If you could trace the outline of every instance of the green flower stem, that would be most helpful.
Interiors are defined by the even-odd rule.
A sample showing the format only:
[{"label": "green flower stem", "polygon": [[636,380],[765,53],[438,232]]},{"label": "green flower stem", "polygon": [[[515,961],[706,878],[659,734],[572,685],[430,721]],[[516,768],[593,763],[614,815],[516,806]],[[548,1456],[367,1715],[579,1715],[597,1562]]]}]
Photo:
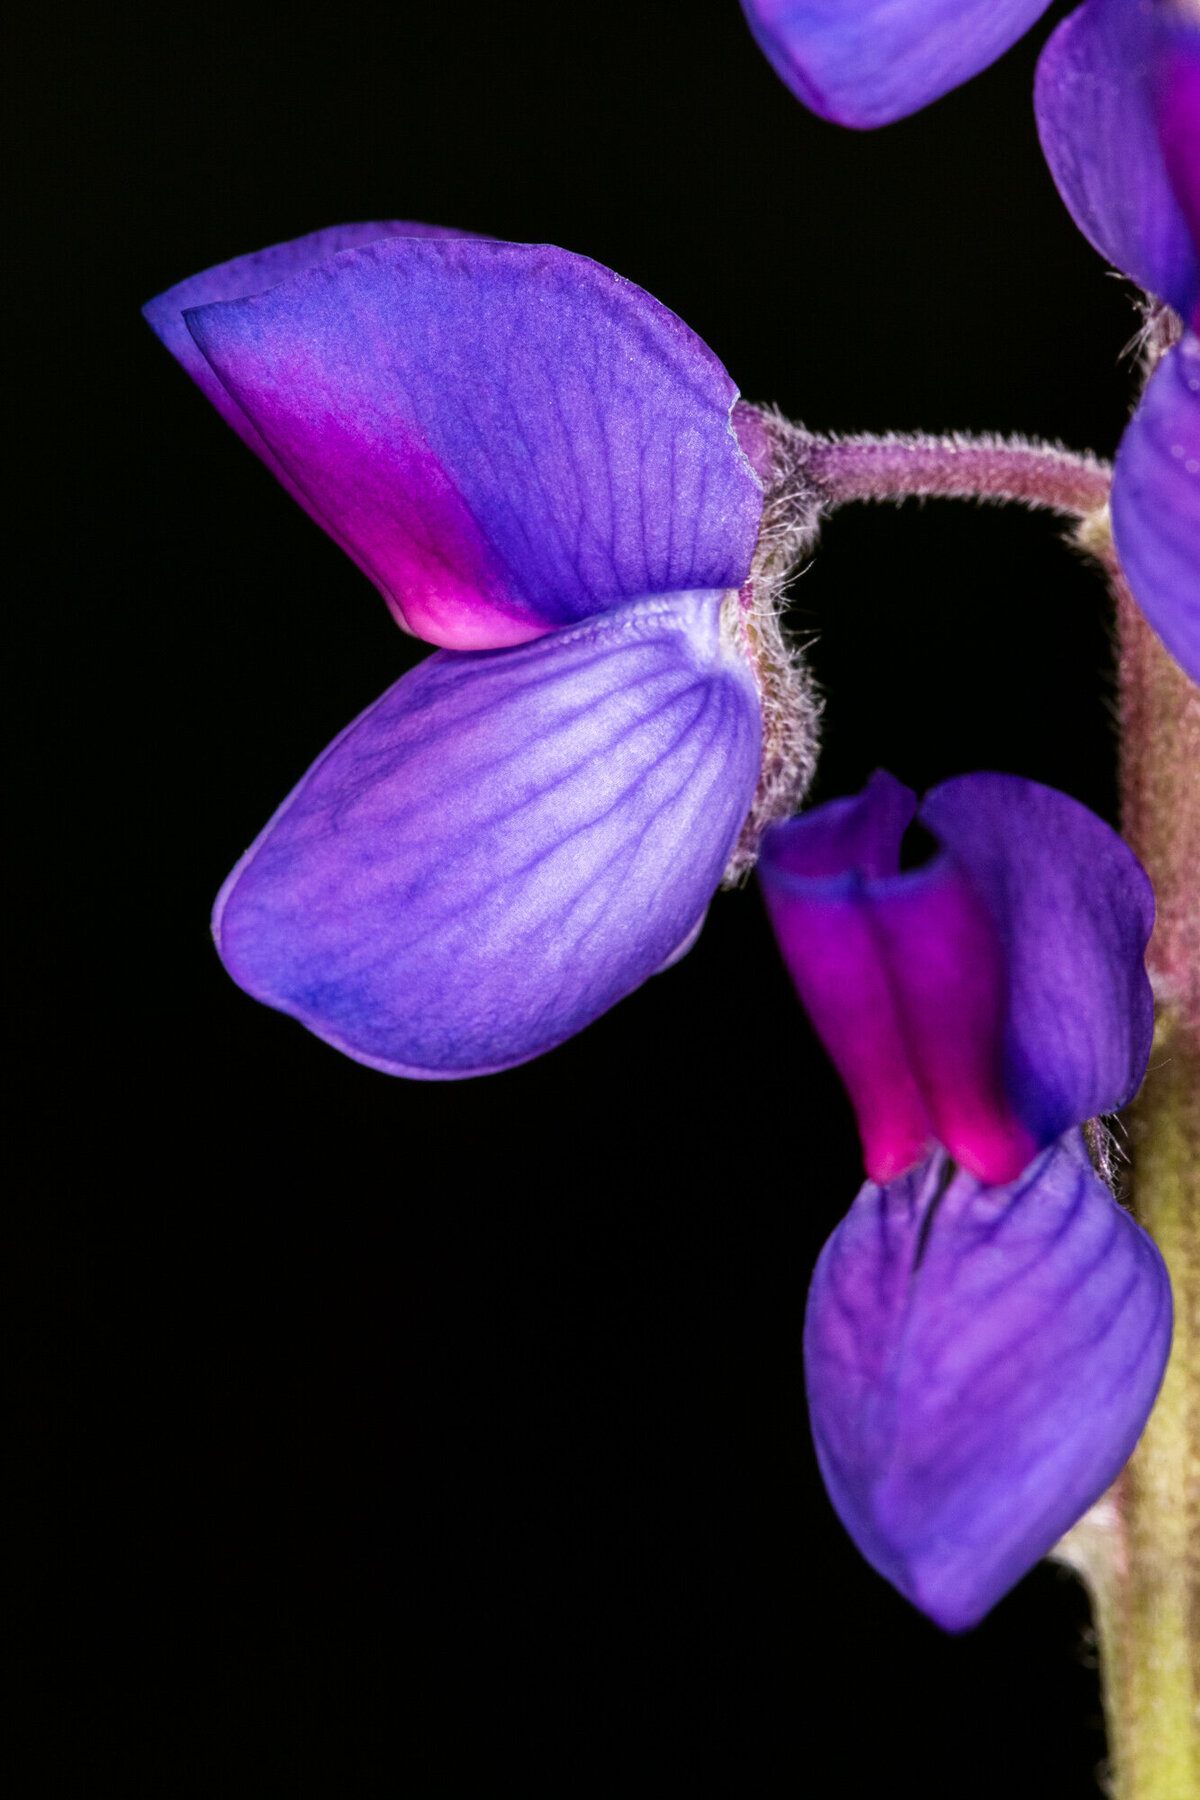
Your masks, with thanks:
[{"label": "green flower stem", "polygon": [[1194,1800],[1200,1793],[1200,1119],[1200,691],[1168,656],[1139,613],[1117,569],[1105,514],[1080,533],[1084,542],[1108,567],[1117,596],[1120,663],[1123,832],[1154,880],[1158,916],[1147,959],[1157,1000],[1154,1049],[1143,1087],[1128,1114],[1132,1207],[1161,1249],[1170,1270],[1176,1306],[1175,1341],[1162,1392],[1142,1439],[1116,1485],[1064,1540],[1056,1553],[1080,1571],[1093,1595],[1110,1749],[1113,1800]]}]

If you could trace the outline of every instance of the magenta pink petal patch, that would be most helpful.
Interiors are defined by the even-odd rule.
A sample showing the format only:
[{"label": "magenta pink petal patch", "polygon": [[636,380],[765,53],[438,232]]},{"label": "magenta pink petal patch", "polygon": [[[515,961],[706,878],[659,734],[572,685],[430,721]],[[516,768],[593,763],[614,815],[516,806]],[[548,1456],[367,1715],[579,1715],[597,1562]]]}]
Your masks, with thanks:
[{"label": "magenta pink petal patch", "polygon": [[[739,446],[730,418],[737,390],[716,357],[680,320],[639,288],[585,258],[553,248],[463,238],[394,236],[346,249],[263,290],[190,306],[182,320],[207,373],[203,384],[290,489],[372,578],[403,626],[445,647],[466,650],[511,646],[649,594],[739,588],[749,574],[762,508],[762,485]],[[180,289],[148,309],[174,349]]]}]

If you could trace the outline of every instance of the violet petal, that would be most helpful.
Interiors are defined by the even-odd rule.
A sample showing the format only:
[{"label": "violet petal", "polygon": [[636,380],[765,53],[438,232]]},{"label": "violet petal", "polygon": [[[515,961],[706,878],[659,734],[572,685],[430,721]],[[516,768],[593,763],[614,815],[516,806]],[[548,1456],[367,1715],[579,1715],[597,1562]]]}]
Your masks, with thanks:
[{"label": "violet petal", "polygon": [[461,237],[470,235],[453,229],[410,222],[390,221],[335,226],[219,264],[179,283],[147,303],[142,312],[151,328],[225,419],[266,464],[301,505],[309,504],[245,413],[217,377],[182,320],[186,309],[260,294],[328,260],[344,250],[370,244],[389,237]]},{"label": "violet petal", "polygon": [[641,595],[739,587],[749,571],[761,513],[762,489],[739,447],[729,419],[737,390],[717,359],[681,321],[643,291],[586,258],[546,246],[396,238],[346,252],[263,295],[189,310],[187,325],[213,369],[304,495],[308,509],[355,554],[409,630],[459,650],[512,645]]},{"label": "violet petal", "polygon": [[1043,150],[1059,192],[1079,229],[1105,258],[1139,284],[1190,318],[1200,290],[1200,266],[1185,214],[1172,187],[1156,128],[1153,97],[1161,43],[1158,18],[1150,8],[1124,0],[1091,0],[1057,26],[1040,57],[1035,87],[1035,107]]},{"label": "violet petal", "polygon": [[1009,775],[975,774],[954,779],[928,792],[917,814],[981,894],[998,934],[1007,972],[1005,1084],[1014,1108],[1039,1145],[1046,1145],[1071,1126],[1124,1105],[1135,1094],[1147,1064],[1153,1029],[1153,1000],[1143,958],[1155,914],[1151,886],[1135,856],[1111,828],[1081,804],[1049,787]]},{"label": "violet petal", "polygon": [[665,964],[700,923],[748,809],[759,773],[762,725],[749,667],[720,639],[720,594],[694,592],[642,600],[514,649],[434,655],[398,682],[320,757],[227,880],[213,922],[222,958],[238,984],[361,1062],[395,1074],[447,1079],[488,1072],[530,1059],[572,1035]]},{"label": "violet petal", "polygon": [[741,0],[754,37],[784,82],[811,111],[838,124],[864,129],[885,125],[916,111],[980,72],[1017,41],[1046,9],[1050,0]]},{"label": "violet petal", "polygon": [[1047,1551],[1114,1479],[1134,1447],[1157,1394],[1171,1341],[1169,1277],[1155,1244],[1094,1176],[1077,1129],[1053,1145],[1012,1187],[987,1187],[947,1164],[942,1154],[887,1188],[867,1183],[822,1252],[811,1284],[805,1328],[805,1358],[811,1420],[820,1467],[836,1511],[864,1557],[920,1609],[951,1632],[970,1628]]},{"label": "violet petal", "polygon": [[1113,533],[1120,559],[1135,598],[1167,648],[1193,680],[1200,682],[1200,340],[1190,333],[1160,362],[1124,435],[1116,458],[1112,497]]},{"label": "violet petal", "polygon": [[898,847],[914,805],[912,793],[881,771],[858,798],[829,803],[766,834],[759,866],[766,901],[789,973],[855,1104],[867,1170],[875,1180],[890,1181],[938,1141],[982,1181],[1011,1182],[1036,1153],[1069,1126],[1124,1103],[1142,1079],[1152,1034],[1152,999],[1142,959],[1154,911],[1149,885],[1133,854],[1104,823],[1064,794],[1003,774],[967,776],[932,790],[917,815],[941,841],[942,852],[922,868],[900,873]]},{"label": "violet petal", "polygon": [[[1200,255],[1200,25],[1175,9],[1165,14],[1161,53],[1157,61],[1153,98],[1158,137],[1174,193],[1186,220],[1193,245]],[[1200,331],[1200,316],[1193,315],[1192,328]]]}]

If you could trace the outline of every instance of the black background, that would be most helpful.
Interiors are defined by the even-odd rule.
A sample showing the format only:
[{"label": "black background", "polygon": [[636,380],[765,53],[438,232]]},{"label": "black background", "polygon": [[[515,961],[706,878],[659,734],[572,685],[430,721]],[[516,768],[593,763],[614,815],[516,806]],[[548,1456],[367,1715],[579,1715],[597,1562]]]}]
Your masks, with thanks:
[{"label": "black background", "polygon": [[[748,398],[773,400],[815,429],[1017,429],[1112,453],[1128,407],[1129,298],[1071,227],[1039,158],[1028,95],[1043,26],[991,71],[920,116],[875,135],[840,131],[804,113],[758,54],[733,0],[332,4],[318,12],[246,0],[234,7],[40,11],[17,83],[18,169],[34,199],[15,262],[30,314],[10,340],[9,385],[30,377],[47,437],[28,457],[35,500],[13,528],[14,624],[27,633],[15,699],[31,713],[13,793],[40,833],[19,878],[13,978],[34,977],[17,1201],[21,1313],[18,1481],[35,1528],[19,1543],[35,1754],[51,1789],[66,1757],[157,1795],[670,1792],[1091,1798],[1104,1743],[1082,1591],[1043,1564],[968,1638],[944,1638],[859,1561],[824,1500],[806,1434],[798,1343],[808,1271],[861,1177],[851,1116],[778,966],[755,889],[718,897],[697,949],[571,1043],[519,1071],[466,1084],[403,1083],[356,1066],[233,988],[210,949],[206,912],[225,872],[323,744],[418,657],[371,588],[217,419],[136,316],[143,299],[210,263],[347,218],[410,217],[583,251],[647,287],[712,344]],[[1114,816],[1110,661],[1103,591],[1042,518],[934,504],[842,513],[794,595],[828,704],[817,799],[853,790],[881,762],[917,788],[977,767],[1047,780]]]}]

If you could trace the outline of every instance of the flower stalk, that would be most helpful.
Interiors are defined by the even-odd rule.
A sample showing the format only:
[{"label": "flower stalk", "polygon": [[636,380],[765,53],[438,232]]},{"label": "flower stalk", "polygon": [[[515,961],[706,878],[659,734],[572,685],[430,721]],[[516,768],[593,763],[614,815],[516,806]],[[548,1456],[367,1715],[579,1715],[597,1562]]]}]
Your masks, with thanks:
[{"label": "flower stalk", "polygon": [[1200,691],[1168,656],[1139,612],[1115,564],[1105,518],[1093,522],[1091,547],[1109,567],[1117,598],[1120,680],[1122,818],[1124,834],[1151,876],[1157,896],[1157,919],[1147,958],[1157,1002],[1154,1052],[1145,1082],[1127,1117],[1131,1161],[1129,1197],[1136,1215],[1156,1240],[1170,1271],[1175,1297],[1175,1335],[1171,1359],[1157,1404],[1131,1461],[1109,1494],[1065,1537],[1056,1554],[1083,1575],[1093,1599],[1108,1729],[1113,1800],[1181,1800],[1200,1791],[1200,1119],[1200,770]]},{"label": "flower stalk", "polygon": [[854,500],[899,501],[911,497],[973,499],[977,501],[1013,502],[1082,519],[1106,503],[1112,469],[1098,458],[1023,438],[952,433],[939,436],[920,434],[854,435],[813,441],[809,457],[810,476],[830,509]]},{"label": "flower stalk", "polygon": [[1114,595],[1118,652],[1122,833],[1154,883],[1158,911],[1146,961],[1157,1002],[1154,1047],[1147,1077],[1125,1117],[1128,1139],[1127,1203],[1158,1245],[1170,1271],[1175,1299],[1174,1345],[1161,1393],[1135,1453],[1114,1485],[1060,1542],[1053,1554],[1083,1576],[1092,1599],[1109,1742],[1107,1786],[1113,1800],[1189,1800],[1200,1791],[1200,730],[1200,691],[1164,648],[1131,595],[1114,548],[1108,503],[1111,469],[1096,458],[1025,440],[924,434],[817,438],[772,417],[770,427],[777,454],[786,445],[800,479],[826,513],[851,501],[899,502],[914,496],[1020,503],[1077,520],[1074,543],[1102,566]]}]

